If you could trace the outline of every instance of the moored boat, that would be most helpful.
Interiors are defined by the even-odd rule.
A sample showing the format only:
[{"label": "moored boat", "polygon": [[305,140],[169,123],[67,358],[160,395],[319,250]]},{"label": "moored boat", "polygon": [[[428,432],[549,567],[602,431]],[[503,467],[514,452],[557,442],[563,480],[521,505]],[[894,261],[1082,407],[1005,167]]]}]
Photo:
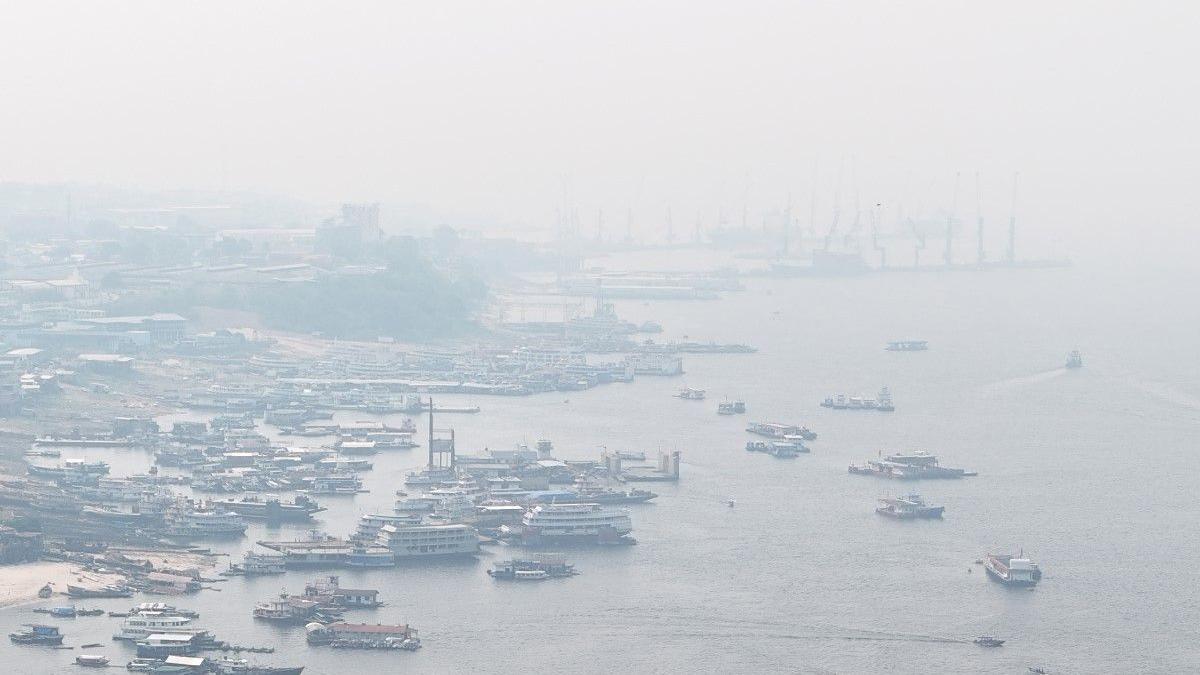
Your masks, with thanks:
[{"label": "moored boat", "polygon": [[1003,554],[988,554],[984,560],[984,568],[990,578],[1007,586],[1020,587],[1033,587],[1041,580],[1041,571],[1038,565],[1021,554],[1016,556]]}]

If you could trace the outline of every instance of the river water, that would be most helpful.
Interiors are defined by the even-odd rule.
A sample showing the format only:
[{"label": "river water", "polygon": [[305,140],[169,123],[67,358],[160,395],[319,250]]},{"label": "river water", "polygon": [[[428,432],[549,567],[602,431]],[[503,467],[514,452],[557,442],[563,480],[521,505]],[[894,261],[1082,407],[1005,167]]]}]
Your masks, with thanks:
[{"label": "river water", "polygon": [[[860,279],[750,280],[748,291],[711,302],[618,302],[622,318],[660,321],[671,337],[753,343],[757,354],[686,356],[687,375],[521,398],[445,397],[438,403],[477,403],[482,414],[443,416],[438,425],[454,426],[463,453],[551,438],[561,458],[595,458],[600,449],[683,451],[682,481],[656,487],[657,501],[631,507],[638,546],[570,551],[581,576],[535,584],[495,583],[484,572],[491,562],[520,552],[502,547],[487,549],[478,561],[340,573],[343,586],[379,588],[386,608],[348,613],[350,621],[415,624],[426,646],[416,653],[345,652],[306,646],[302,629],[256,624],[250,607],[285,588],[298,593],[315,572],[293,571],[282,577],[238,578],[178,602],[201,612],[200,623],[231,643],[277,647],[263,662],[307,665],[306,673],[387,672],[912,672],[1018,673],[1036,665],[1056,673],[1193,671],[1200,661],[1200,587],[1191,563],[1200,554],[1195,483],[1200,471],[1200,358],[1200,311],[1192,291],[1163,277],[1080,267],[1070,269],[879,275]],[[322,529],[348,535],[360,513],[389,510],[405,473],[422,464],[423,449],[378,456],[365,481],[370,494],[323,500]],[[100,652],[123,665],[133,649],[109,640],[120,620],[103,617],[59,621],[72,645],[101,642],[103,649],[51,651],[0,644],[8,673],[64,671],[75,654]],[[980,475],[962,480],[899,484],[847,473],[846,468],[882,451],[920,449]],[[783,461],[745,450],[747,420],[801,422],[820,433],[810,455]],[[1023,550],[1043,566],[1044,580],[1035,590],[1010,590],[989,581],[974,561],[987,553]],[[896,522],[874,514],[875,499],[911,488],[947,509],[943,522]],[[898,408],[892,414],[823,410],[818,401],[835,391],[873,393],[886,383]],[[245,541],[217,546],[238,557],[253,539],[297,537],[301,530],[253,525]],[[147,455],[111,450],[114,475],[146,469]],[[719,418],[714,408],[724,397],[745,399],[749,415]],[[926,353],[887,353],[886,340],[928,339]],[[37,618],[23,607],[0,610],[0,629]],[[708,389],[709,400],[695,403],[671,397],[681,385]],[[1009,640],[1002,649],[981,649],[968,641],[987,632]],[[1084,353],[1084,369],[1064,371],[1065,353],[1076,347]],[[80,604],[125,610],[131,600],[103,600]]]}]

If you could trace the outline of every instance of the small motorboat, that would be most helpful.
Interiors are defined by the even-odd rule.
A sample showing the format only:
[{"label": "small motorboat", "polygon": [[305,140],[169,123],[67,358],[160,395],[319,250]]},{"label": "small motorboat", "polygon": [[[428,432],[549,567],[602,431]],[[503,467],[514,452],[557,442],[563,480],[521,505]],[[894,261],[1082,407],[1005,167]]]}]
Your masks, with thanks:
[{"label": "small motorboat", "polygon": [[38,598],[42,599],[46,599],[51,597],[53,593],[53,589],[51,583],[47,583],[42,587],[39,590],[37,594]]},{"label": "small motorboat", "polygon": [[993,636],[984,635],[976,638],[973,642],[979,646],[988,647],[999,647],[1004,644],[1005,640],[999,639]]},{"label": "small motorboat", "polygon": [[75,663],[80,666],[96,668],[106,668],[109,664],[109,660],[107,657],[100,655],[80,655],[75,658]]},{"label": "small motorboat", "polygon": [[728,507],[732,508],[736,506],[736,501],[731,498],[726,500],[726,503]]}]

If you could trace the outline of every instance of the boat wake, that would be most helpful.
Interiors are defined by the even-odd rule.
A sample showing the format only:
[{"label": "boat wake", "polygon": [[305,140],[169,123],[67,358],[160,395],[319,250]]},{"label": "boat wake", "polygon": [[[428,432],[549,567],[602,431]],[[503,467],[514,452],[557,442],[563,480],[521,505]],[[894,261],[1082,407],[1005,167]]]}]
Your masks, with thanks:
[{"label": "boat wake", "polygon": [[1035,384],[1047,381],[1062,376],[1068,372],[1066,368],[1058,368],[1025,376],[1021,376],[992,383],[984,387],[985,391],[993,392],[997,392],[1025,385]]}]

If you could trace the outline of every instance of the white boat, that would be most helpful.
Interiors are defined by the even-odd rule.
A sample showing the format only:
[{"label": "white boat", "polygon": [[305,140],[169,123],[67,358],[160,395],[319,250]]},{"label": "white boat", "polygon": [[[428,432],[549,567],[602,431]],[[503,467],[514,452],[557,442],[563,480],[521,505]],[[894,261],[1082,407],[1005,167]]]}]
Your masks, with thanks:
[{"label": "white boat", "polygon": [[523,517],[519,533],[523,540],[530,543],[570,542],[591,543],[623,543],[633,527],[628,511],[597,504],[542,504],[529,509]]},{"label": "white boat", "polygon": [[168,536],[180,538],[235,537],[244,535],[247,525],[238,514],[231,512],[201,511],[191,511],[176,514],[172,519],[166,530]]},{"label": "white boat", "polygon": [[286,556],[278,554],[255,553],[247,550],[240,568],[243,574],[250,576],[281,574],[286,572]]},{"label": "white boat", "polygon": [[135,641],[144,639],[153,634],[164,633],[195,633],[202,632],[193,627],[193,619],[189,617],[179,616],[157,611],[146,611],[126,617],[123,621],[120,629],[113,636],[113,640],[120,640]]},{"label": "white boat", "polygon": [[405,526],[385,525],[381,527],[377,541],[378,545],[391,551],[397,561],[408,558],[459,556],[475,555],[479,548],[479,538],[474,529],[464,524],[446,524],[442,525],[427,525]]}]

